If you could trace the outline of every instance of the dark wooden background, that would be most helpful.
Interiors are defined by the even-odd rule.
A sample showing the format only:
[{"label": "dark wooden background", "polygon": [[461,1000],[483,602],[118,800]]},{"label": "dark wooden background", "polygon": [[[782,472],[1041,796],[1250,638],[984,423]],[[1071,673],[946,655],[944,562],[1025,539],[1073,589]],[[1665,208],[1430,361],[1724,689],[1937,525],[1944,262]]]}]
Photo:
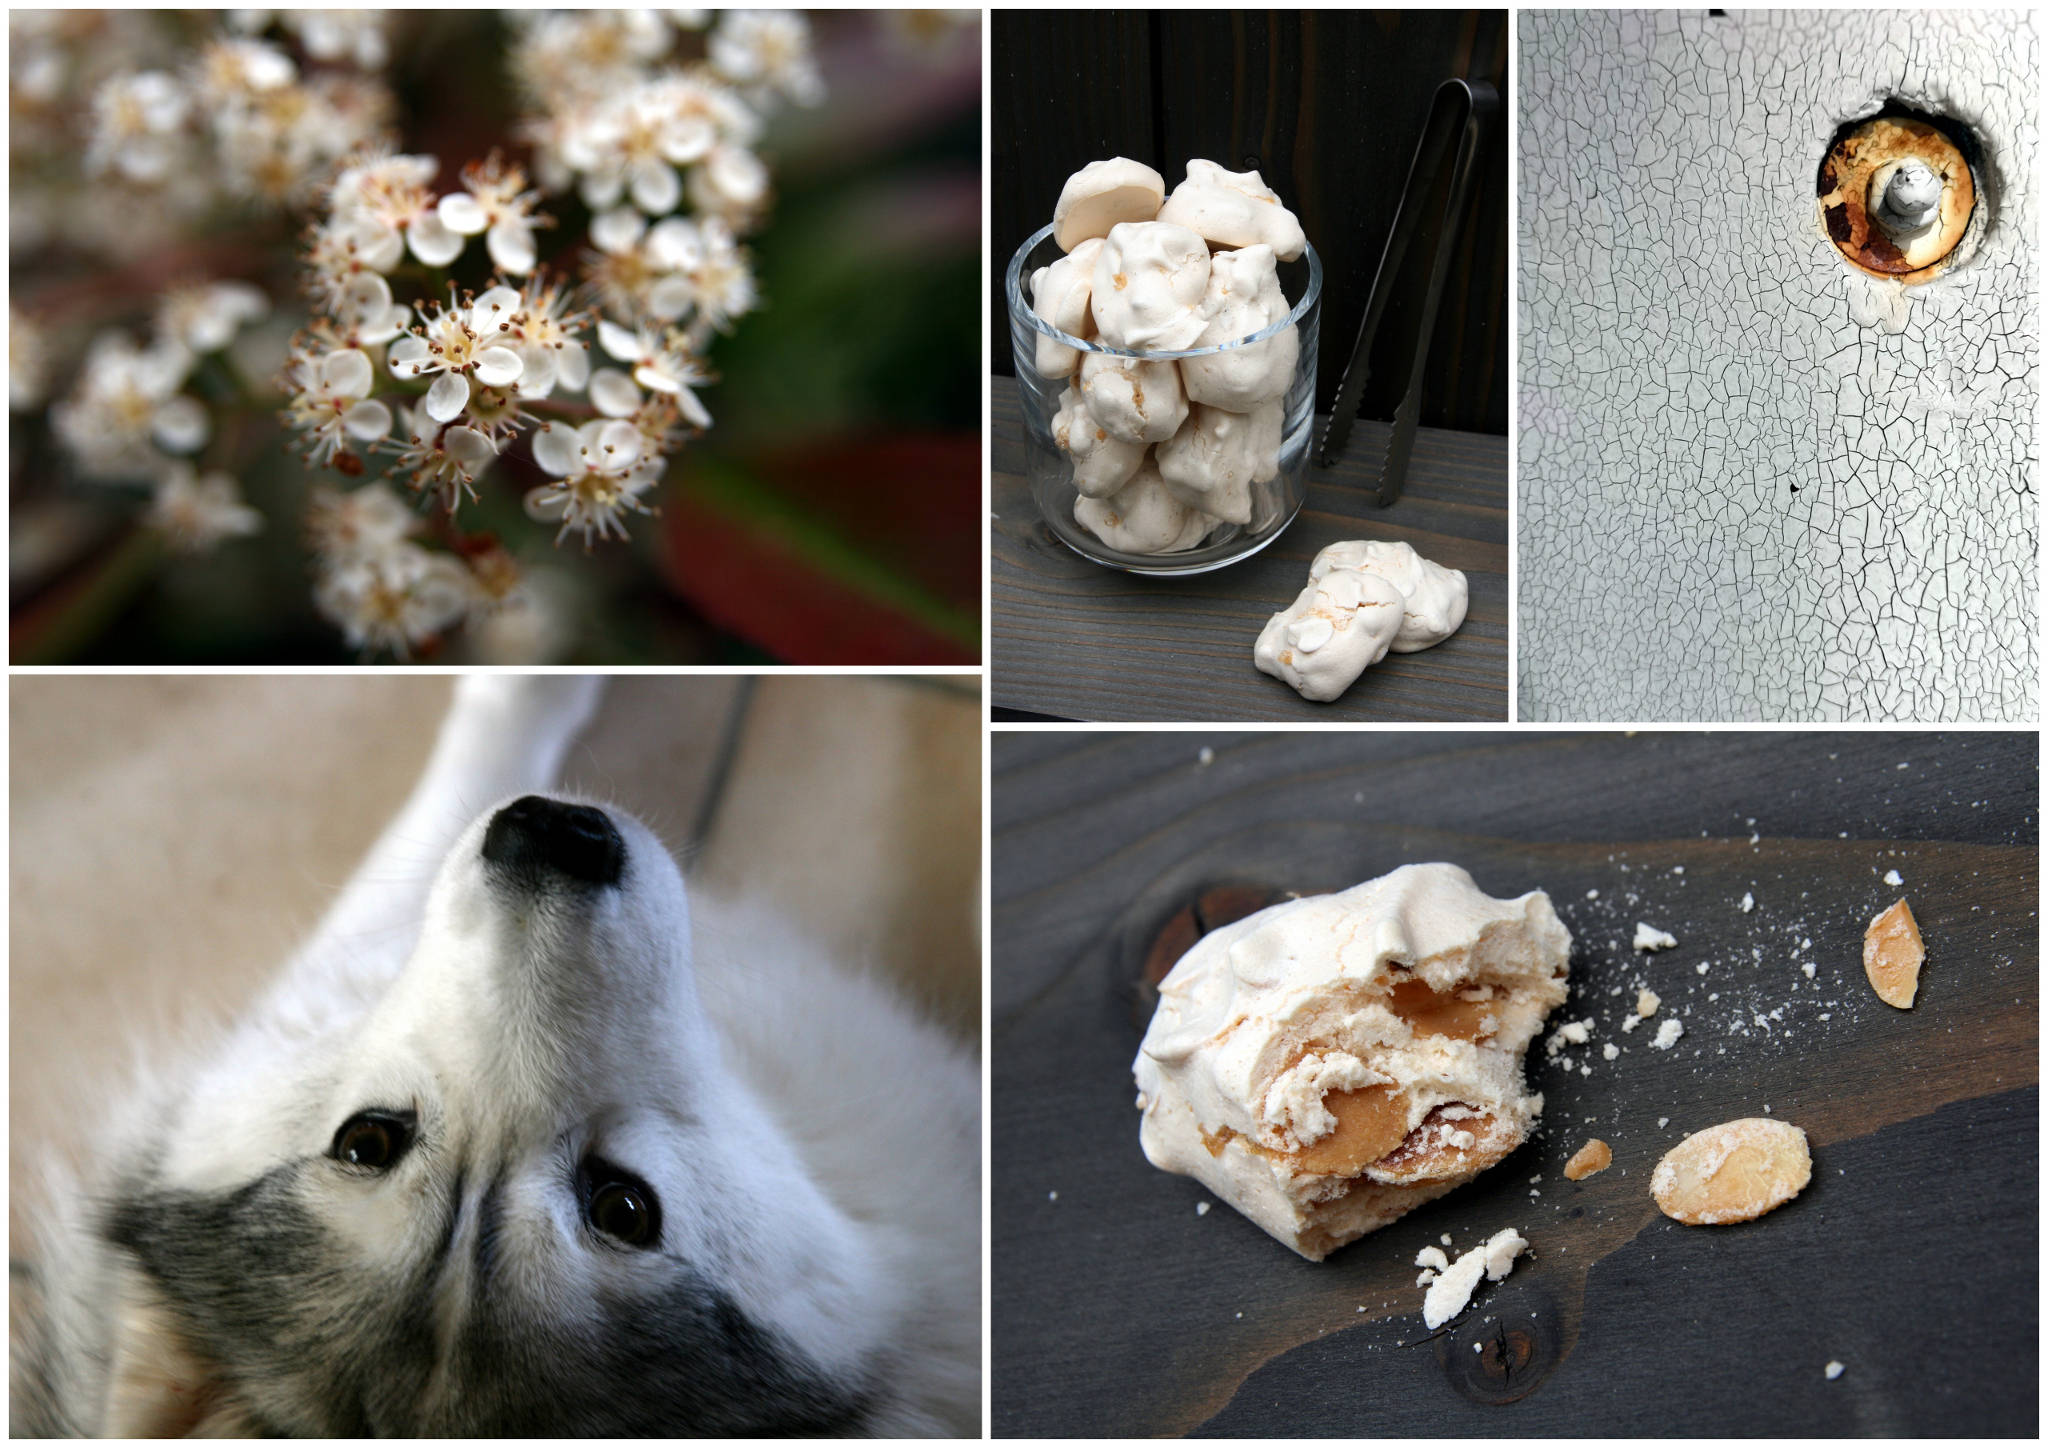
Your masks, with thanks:
[{"label": "dark wooden background", "polygon": [[[1455,76],[1490,80],[1502,93],[1502,108],[1483,147],[1432,341],[1421,420],[1424,426],[1505,434],[1507,427],[1507,17],[1504,11],[1102,11],[996,10],[992,41],[991,299],[996,372],[1014,375],[1001,274],[1016,246],[1048,221],[1067,177],[1088,162],[1121,154],[1154,166],[1173,189],[1191,158],[1211,159],[1233,170],[1256,169],[1299,217],[1327,268],[1316,407],[1326,411],[1335,396],[1436,86]],[[1412,312],[1398,309],[1381,329],[1393,350],[1377,365],[1360,414],[1388,419],[1400,393],[1387,388],[1393,356],[1414,327]],[[1420,283],[1401,296],[1419,306]]]},{"label": "dark wooden background", "polygon": [[[1109,734],[1000,733],[993,743],[992,1203],[993,1423],[998,1436],[2037,1435],[2038,1373],[2038,737],[2031,734],[1642,733],[1638,737],[1483,733]],[[1482,1179],[1314,1265],[1279,1245],[1191,1180],[1155,1171],[1141,1155],[1129,1068],[1147,1013],[1131,986],[1163,925],[1220,886],[1315,893],[1429,858],[1458,861],[1497,897],[1545,887],[1574,936],[1572,997],[1553,1020],[1595,1015],[1625,1054],[1586,1076],[1531,1062],[1546,1103],[1543,1133]],[[1765,1108],[1810,1134],[1816,1176],[1800,1198],[1753,1223],[1707,1230],[1669,1222],[1648,1198],[1650,1169],[1686,1132]],[[1448,1231],[1460,1250],[1511,1224],[1531,1239],[1534,1254],[1433,1339],[1422,1326],[1414,1254]],[[1916,912],[1929,951],[1916,1007],[1902,1013],[1878,1002],[1861,973],[1860,940],[1870,916],[1903,894]],[[1668,1053],[1610,1028],[1641,972],[1688,1027]],[[1615,1166],[1577,1184],[1562,1179],[1561,1163],[1592,1134],[1610,1142]],[[1477,1352],[1512,1327],[1531,1356],[1504,1385]],[[1678,949],[1645,958],[1629,945],[1638,918],[1676,933]],[[1752,1002],[1781,1021],[1731,1033],[1732,1008]]]}]

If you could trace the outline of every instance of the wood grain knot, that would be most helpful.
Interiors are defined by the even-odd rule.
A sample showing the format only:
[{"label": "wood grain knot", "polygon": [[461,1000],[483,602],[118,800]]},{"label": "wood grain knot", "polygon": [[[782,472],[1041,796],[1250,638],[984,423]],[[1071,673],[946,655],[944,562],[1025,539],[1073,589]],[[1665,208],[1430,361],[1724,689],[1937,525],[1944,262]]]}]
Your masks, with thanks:
[{"label": "wood grain knot", "polygon": [[1437,1340],[1438,1359],[1455,1390],[1471,1401],[1495,1406],[1515,1402],[1537,1389],[1561,1360],[1562,1333],[1553,1304],[1541,1290],[1509,1288],[1482,1302],[1480,1310],[1469,1312],[1465,1319]]},{"label": "wood grain knot", "polygon": [[1265,886],[1226,884],[1203,888],[1194,900],[1170,913],[1153,937],[1140,962],[1132,994],[1132,1021],[1141,1035],[1149,1025],[1158,1001],[1158,985],[1183,955],[1205,934],[1289,898],[1287,892]]}]

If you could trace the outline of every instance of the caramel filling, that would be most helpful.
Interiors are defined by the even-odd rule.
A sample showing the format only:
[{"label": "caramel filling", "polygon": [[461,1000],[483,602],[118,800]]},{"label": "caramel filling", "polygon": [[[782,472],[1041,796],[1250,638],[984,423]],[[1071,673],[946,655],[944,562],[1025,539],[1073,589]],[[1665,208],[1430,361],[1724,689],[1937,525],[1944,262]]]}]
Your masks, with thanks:
[{"label": "caramel filling", "polygon": [[1399,1148],[1408,1134],[1407,1121],[1408,1101],[1394,1085],[1377,1085],[1325,1095],[1322,1105],[1337,1119],[1335,1128],[1294,1155],[1302,1170],[1319,1174],[1352,1176]]},{"label": "caramel filling", "polygon": [[1387,1000],[1388,1009],[1408,1023],[1418,1034],[1441,1036],[1473,1042],[1493,1033],[1489,1020],[1497,1024],[1500,1003],[1494,1000],[1467,1001],[1452,993],[1438,993],[1421,979],[1407,979],[1393,986]]},{"label": "caramel filling", "polygon": [[[1371,1164],[1377,1175],[1406,1182],[1459,1175],[1491,1165],[1505,1154],[1492,1139],[1496,1119],[1480,1113],[1453,1120],[1448,1114],[1451,1109],[1473,1110],[1455,1102],[1432,1109],[1413,1133],[1408,1134],[1396,1149]],[[1454,1146],[1447,1138],[1450,1133],[1467,1132],[1475,1139],[1471,1147]]]}]

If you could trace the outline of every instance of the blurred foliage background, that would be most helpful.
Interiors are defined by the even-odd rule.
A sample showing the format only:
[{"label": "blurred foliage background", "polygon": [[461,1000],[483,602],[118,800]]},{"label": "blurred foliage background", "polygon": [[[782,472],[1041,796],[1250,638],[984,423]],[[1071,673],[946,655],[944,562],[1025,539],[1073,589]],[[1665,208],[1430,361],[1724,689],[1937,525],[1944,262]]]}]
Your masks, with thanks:
[{"label": "blurred foliage background", "polygon": [[[524,566],[539,607],[523,627],[455,634],[424,662],[974,664],[980,657],[980,24],[974,13],[832,11],[810,17],[828,95],[821,107],[778,112],[759,148],[776,181],[772,215],[749,240],[764,304],[710,349],[718,384],[702,392],[716,425],[675,459],[659,493],[660,518],[637,520],[632,541],[584,550],[521,513],[520,495],[541,478],[521,448],[485,473],[467,528],[495,532]],[[300,520],[314,476],[289,452],[263,375],[264,404],[235,417],[220,409],[202,466],[229,470],[267,521],[263,534],[184,557],[136,523],[139,494],[74,477],[40,410],[15,410],[10,425],[12,660],[18,663],[347,663],[356,657],[313,608]],[[51,205],[104,206],[91,187],[23,195],[39,171],[78,175],[88,124],[28,127],[11,83],[11,207],[34,224],[11,226],[11,303],[46,339],[48,397],[61,396],[95,332],[110,326],[142,331],[163,289],[183,281],[235,276],[263,287],[276,308],[258,336],[282,363],[286,338],[305,317],[294,266],[295,217],[230,211],[179,220],[173,244],[83,246]],[[518,113],[504,65],[505,25],[492,11],[394,11],[390,70],[401,150],[438,156],[445,190],[461,164],[499,147],[524,160],[510,136]],[[156,68],[218,29],[205,13],[118,16],[124,44],[140,22],[161,32]],[[541,249],[586,233],[590,214],[569,194],[543,203],[560,224]],[[210,366],[192,386],[231,403],[236,383]],[[84,11],[67,19],[87,68],[96,20]]]}]

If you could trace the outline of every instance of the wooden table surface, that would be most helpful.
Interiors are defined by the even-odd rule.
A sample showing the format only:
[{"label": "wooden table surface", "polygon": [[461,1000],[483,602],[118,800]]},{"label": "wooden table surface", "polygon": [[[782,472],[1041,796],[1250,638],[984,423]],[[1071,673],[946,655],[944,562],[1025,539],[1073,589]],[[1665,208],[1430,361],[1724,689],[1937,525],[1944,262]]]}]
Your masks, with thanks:
[{"label": "wooden table surface", "polygon": [[[1335,468],[1309,467],[1306,503],[1286,532],[1260,554],[1229,567],[1188,578],[1145,578],[1105,568],[1074,554],[1044,526],[1029,492],[1018,390],[1013,378],[993,378],[991,567],[992,707],[1037,715],[1096,721],[1326,722],[1505,719],[1507,714],[1508,564],[1507,447],[1505,437],[1421,429],[1401,500],[1386,510],[1369,505],[1387,425],[1360,421]],[[1450,640],[1420,653],[1387,656],[1333,704],[1310,703],[1252,664],[1252,649],[1261,627],[1306,586],[1309,562],[1327,544],[1356,537],[1409,542],[1426,558],[1467,573],[1470,593],[1468,620]]]},{"label": "wooden table surface", "polygon": [[[1636,737],[1458,733],[1106,734],[1013,732],[993,740],[992,1204],[993,1422],[998,1436],[2037,1435],[2038,1326],[2037,737],[2029,734],[1646,733]],[[1475,1182],[1314,1265],[1289,1252],[1192,1180],[1155,1171],[1141,1155],[1129,1068],[1150,1009],[1135,986],[1152,943],[1188,906],[1344,887],[1410,861],[1458,861],[1497,897],[1546,887],[1574,938],[1571,998],[1550,1020],[1595,1018],[1591,1046],[1527,1069],[1547,1102],[1539,1135]],[[1794,1202],[1743,1226],[1687,1228],[1661,1216],[1647,1194],[1651,1167],[1690,1130],[1767,1111],[1809,1133],[1815,1177]],[[1533,1251],[1438,1335],[1424,1330],[1414,1256],[1447,1233],[1459,1252],[1512,1225]],[[1928,948],[1917,1005],[1899,1012],[1876,1000],[1860,969],[1865,924],[1901,895],[1912,903]],[[1667,1052],[1618,1027],[1646,981],[1686,1032]],[[1596,1134],[1613,1147],[1613,1167],[1575,1184],[1561,1177],[1563,1161]],[[1646,956],[1631,949],[1639,919],[1677,935],[1677,949]]]}]

